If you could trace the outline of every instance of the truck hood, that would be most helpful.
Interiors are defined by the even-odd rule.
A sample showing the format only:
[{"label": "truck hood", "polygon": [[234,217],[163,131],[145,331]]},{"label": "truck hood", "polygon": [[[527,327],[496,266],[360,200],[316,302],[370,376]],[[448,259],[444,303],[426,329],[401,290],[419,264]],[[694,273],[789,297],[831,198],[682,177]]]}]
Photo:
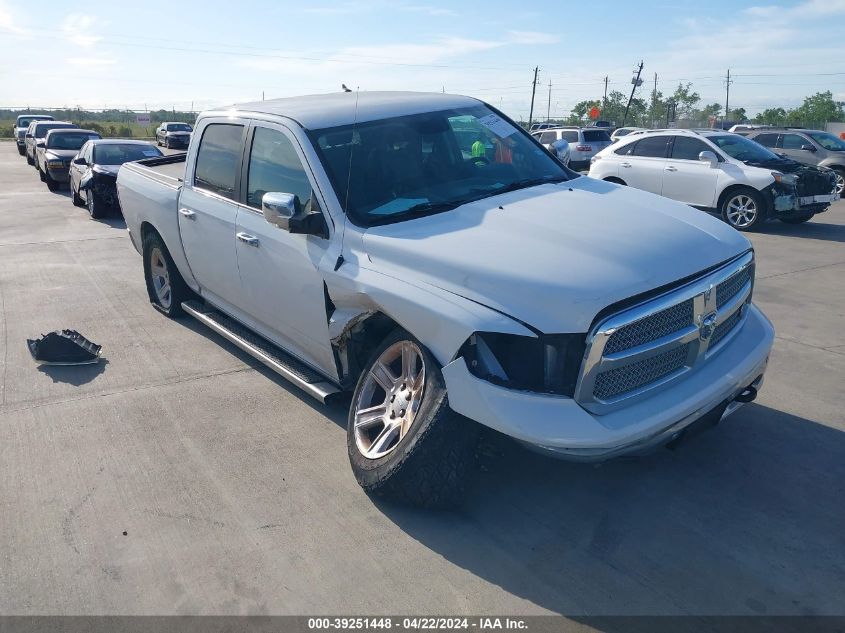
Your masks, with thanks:
[{"label": "truck hood", "polygon": [[449,212],[367,229],[362,240],[369,259],[378,270],[405,279],[416,279],[510,315],[546,333],[586,332],[597,314],[611,304],[683,279],[730,259],[750,249],[749,240],[724,223],[686,205],[648,193],[582,176],[572,181],[516,191],[469,203]]}]

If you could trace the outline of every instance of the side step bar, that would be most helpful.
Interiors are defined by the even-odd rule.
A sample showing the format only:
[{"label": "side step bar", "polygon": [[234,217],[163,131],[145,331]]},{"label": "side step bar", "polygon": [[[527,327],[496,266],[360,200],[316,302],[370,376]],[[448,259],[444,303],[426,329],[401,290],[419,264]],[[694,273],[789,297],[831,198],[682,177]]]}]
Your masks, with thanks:
[{"label": "side step bar", "polygon": [[295,385],[322,402],[326,401],[329,396],[340,392],[339,388],[326,380],[323,376],[286,352],[231,318],[197,300],[192,300],[181,303],[184,311]]}]

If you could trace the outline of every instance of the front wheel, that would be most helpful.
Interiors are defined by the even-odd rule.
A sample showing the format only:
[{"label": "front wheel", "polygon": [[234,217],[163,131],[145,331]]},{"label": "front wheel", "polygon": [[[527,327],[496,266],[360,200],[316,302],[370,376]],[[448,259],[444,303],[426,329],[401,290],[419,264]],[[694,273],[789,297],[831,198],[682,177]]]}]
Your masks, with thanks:
[{"label": "front wheel", "polygon": [[49,191],[54,192],[58,190],[60,186],[60,183],[52,178],[48,173],[44,173],[44,181],[46,184]]},{"label": "front wheel", "polygon": [[22,155],[22,156],[26,154],[25,149],[25,147],[19,146],[17,148],[20,155]]},{"label": "front wheel", "polygon": [[744,188],[732,192],[726,196],[722,204],[722,218],[735,229],[742,231],[749,231],[757,229],[765,221],[765,213],[761,197],[757,191],[749,188]]},{"label": "front wheel", "polygon": [[357,481],[367,493],[393,498],[423,507],[452,507],[461,502],[479,433],[475,423],[453,412],[449,407],[445,384],[438,363],[427,349],[406,331],[397,328],[374,352],[359,379],[352,398],[347,430],[347,443],[350,462]]},{"label": "front wheel", "polygon": [[34,166],[34,160],[28,155],[30,154],[26,154],[26,161],[28,165],[33,166]]},{"label": "front wheel", "polygon": [[40,165],[37,165],[36,167],[39,175],[39,179],[43,182],[47,182],[45,175],[45,173],[40,169]]},{"label": "front wheel", "polygon": [[92,219],[101,219],[106,215],[105,206],[103,202],[97,196],[93,190],[89,189],[86,194],[86,201],[88,212]]},{"label": "front wheel", "polygon": [[150,302],[161,312],[172,319],[183,315],[181,304],[191,298],[191,293],[174,263],[160,235],[150,232],[143,239],[143,255],[145,280]]},{"label": "front wheel", "polygon": [[85,201],[81,197],[78,192],[78,191],[73,188],[72,184],[70,184],[71,196],[73,205],[79,207],[85,206]]}]

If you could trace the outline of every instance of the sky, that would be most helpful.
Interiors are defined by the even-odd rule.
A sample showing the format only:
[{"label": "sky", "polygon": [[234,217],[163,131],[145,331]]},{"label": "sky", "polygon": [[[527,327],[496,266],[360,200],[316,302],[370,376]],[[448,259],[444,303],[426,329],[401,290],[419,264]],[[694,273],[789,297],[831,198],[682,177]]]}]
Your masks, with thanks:
[{"label": "sky", "polygon": [[845,0],[802,0],[773,4],[727,0],[660,2],[609,1],[597,3],[556,0],[464,2],[413,0],[200,1],[190,0],[119,2],[41,0],[34,10],[32,1],[0,0],[0,107],[67,107],[194,110],[268,98],[339,91],[343,82],[352,89],[443,91],[479,97],[518,119],[528,119],[534,68],[539,67],[534,119],[567,115],[576,102],[603,96],[605,76],[611,89],[629,93],[634,69],[642,59],[644,84],[636,95],[648,98],[657,72],[659,91],[671,93],[679,81],[692,81],[704,104],[725,101],[725,73],[731,68],[730,108],[744,107],[750,115],[768,107],[795,107],[809,94],[830,89],[837,100],[845,100]]}]

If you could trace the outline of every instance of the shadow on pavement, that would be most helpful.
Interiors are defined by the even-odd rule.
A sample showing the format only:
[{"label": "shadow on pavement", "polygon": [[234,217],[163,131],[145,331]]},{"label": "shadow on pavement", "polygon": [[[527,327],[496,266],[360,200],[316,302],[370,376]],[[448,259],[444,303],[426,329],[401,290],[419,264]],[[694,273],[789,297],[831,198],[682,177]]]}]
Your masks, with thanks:
[{"label": "shadow on pavement", "polygon": [[691,440],[676,451],[663,450],[641,460],[593,465],[568,463],[538,456],[499,436],[492,438],[493,455],[481,458],[482,470],[469,490],[467,506],[455,513],[432,513],[378,501],[379,508],[407,534],[461,568],[543,608],[564,614],[690,614],[802,615],[843,613],[845,589],[845,432],[766,407],[751,404],[714,429]]},{"label": "shadow on pavement", "polygon": [[101,357],[99,362],[94,364],[70,366],[52,365],[39,365],[37,370],[49,376],[55,383],[59,382],[79,386],[90,382],[105,371],[109,362],[107,358]]},{"label": "shadow on pavement", "polygon": [[845,225],[825,223],[814,218],[805,223],[796,225],[792,225],[777,221],[772,221],[767,223],[760,232],[765,234],[814,239],[837,242],[845,242]]}]

